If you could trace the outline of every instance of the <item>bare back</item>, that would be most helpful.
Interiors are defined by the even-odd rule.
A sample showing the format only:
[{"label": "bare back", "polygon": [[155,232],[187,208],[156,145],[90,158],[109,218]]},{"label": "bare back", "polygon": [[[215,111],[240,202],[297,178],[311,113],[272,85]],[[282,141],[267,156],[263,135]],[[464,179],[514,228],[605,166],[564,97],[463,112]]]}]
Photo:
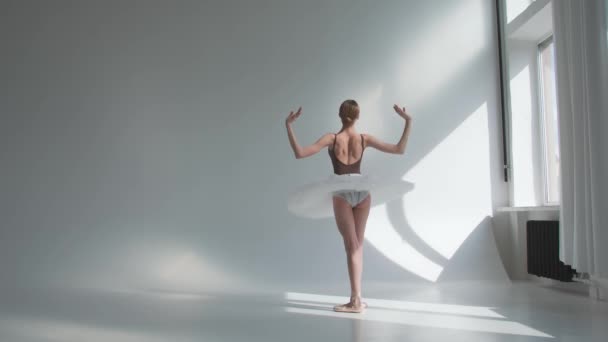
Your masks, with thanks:
[{"label": "bare back", "polygon": [[338,161],[346,165],[350,165],[356,163],[361,160],[365,144],[364,137],[362,134],[354,133],[349,134],[349,133],[342,132],[336,134],[333,146],[328,147],[333,153]]},{"label": "bare back", "polygon": [[355,134],[351,132],[351,134],[343,133],[335,134],[332,145],[327,149],[332,162],[334,173],[339,175],[348,174],[360,174],[362,157],[364,149],[364,136],[362,135]]}]

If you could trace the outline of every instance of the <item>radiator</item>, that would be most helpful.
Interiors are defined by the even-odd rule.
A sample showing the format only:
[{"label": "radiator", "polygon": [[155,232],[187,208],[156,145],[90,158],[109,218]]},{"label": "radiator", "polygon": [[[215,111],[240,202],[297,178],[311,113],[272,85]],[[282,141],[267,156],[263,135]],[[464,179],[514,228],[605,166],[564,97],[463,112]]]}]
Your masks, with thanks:
[{"label": "radiator", "polygon": [[528,273],[537,276],[568,282],[572,281],[576,271],[570,266],[563,263],[559,258],[559,221],[539,221],[531,220],[527,222],[527,261]]}]

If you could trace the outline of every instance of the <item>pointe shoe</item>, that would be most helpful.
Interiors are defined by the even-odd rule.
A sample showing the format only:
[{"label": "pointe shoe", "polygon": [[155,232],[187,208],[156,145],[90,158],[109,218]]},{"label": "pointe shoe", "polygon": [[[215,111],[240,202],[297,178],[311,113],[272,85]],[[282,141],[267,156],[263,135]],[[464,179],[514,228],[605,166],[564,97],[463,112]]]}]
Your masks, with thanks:
[{"label": "pointe shoe", "polygon": [[351,300],[352,301],[346,304],[338,305],[334,306],[333,310],[337,312],[350,313],[362,313],[367,307],[367,303],[363,302],[360,303],[360,305],[354,305],[353,301]]}]

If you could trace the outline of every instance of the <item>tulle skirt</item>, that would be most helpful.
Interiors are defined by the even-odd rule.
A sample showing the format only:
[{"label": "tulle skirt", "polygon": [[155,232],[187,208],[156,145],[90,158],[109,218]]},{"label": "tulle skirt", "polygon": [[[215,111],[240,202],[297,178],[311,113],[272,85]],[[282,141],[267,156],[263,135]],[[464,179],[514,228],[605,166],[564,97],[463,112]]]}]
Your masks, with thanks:
[{"label": "tulle skirt", "polygon": [[326,179],[316,182],[304,185],[299,187],[289,194],[287,203],[288,209],[291,213],[297,216],[307,218],[322,218],[333,217],[333,202],[332,198],[335,193],[342,191],[368,191],[371,195],[371,207],[383,204],[393,200],[400,199],[404,194],[413,189],[413,184],[409,182],[398,179],[392,179],[385,177],[373,177],[368,175],[354,174],[337,175],[333,174]]}]

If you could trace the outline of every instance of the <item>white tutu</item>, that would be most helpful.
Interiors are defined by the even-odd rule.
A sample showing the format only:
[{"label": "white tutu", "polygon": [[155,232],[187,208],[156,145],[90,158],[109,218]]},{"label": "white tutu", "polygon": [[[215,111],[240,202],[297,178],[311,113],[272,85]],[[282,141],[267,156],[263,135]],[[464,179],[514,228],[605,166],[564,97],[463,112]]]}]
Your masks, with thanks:
[{"label": "white tutu", "polygon": [[293,214],[300,217],[311,218],[322,218],[333,217],[333,203],[332,199],[334,192],[347,190],[354,191],[369,191],[372,197],[371,207],[386,203],[392,200],[398,199],[413,188],[413,183],[407,182],[400,179],[396,180],[392,179],[384,178],[371,177],[367,175],[353,174],[337,175],[333,174],[326,179],[313,183],[307,184],[298,188],[288,196],[288,210]]}]

